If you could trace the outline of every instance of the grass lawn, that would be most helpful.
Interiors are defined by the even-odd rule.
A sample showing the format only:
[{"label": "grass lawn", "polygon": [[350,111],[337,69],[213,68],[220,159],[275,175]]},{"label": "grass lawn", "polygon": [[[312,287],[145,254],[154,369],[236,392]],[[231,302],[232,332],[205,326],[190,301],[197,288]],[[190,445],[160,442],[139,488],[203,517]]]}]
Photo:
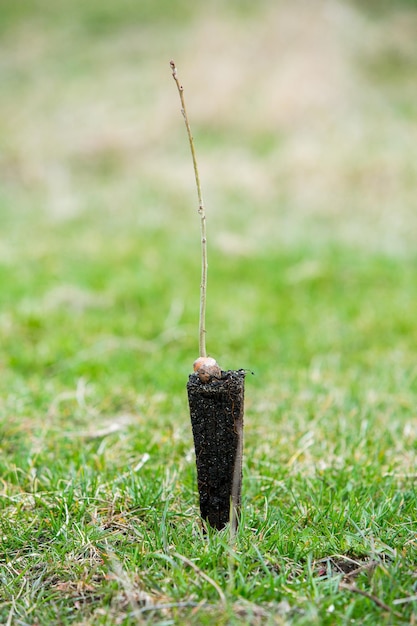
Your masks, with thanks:
[{"label": "grass lawn", "polygon": [[[417,623],[417,252],[416,48],[417,6],[414,2],[236,2],[192,6],[185,2],[37,1],[28,6],[6,0],[1,21],[0,165],[0,622],[8,626],[145,624],[358,625]],[[173,56],[184,84],[207,208],[209,260],[207,348],[224,369],[249,368],[246,385],[242,521],[234,540],[228,530],[203,533],[200,525],[194,452],[185,386],[198,350],[198,309],[200,266],[199,224],[192,166],[169,61]]]}]

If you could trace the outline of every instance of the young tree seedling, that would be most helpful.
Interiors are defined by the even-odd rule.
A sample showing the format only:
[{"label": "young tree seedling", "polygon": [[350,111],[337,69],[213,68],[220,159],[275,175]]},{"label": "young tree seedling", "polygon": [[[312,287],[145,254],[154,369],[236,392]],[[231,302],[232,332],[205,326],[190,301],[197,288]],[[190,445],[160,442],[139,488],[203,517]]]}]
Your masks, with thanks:
[{"label": "young tree seedling", "polygon": [[207,272],[208,268],[207,251],[207,240],[206,215],[194,143],[185,102],[183,85],[179,81],[175,62],[171,59],[170,64],[173,77],[177,87],[181,103],[181,110],[184,120],[187,132],[192,158],[196,185],[198,198],[198,212],[200,216],[201,240],[201,273],[200,296],[199,327],[199,357],[195,361],[193,365],[194,370],[199,376],[201,380],[207,382],[210,377],[221,375],[221,371],[215,360],[211,357],[207,357],[206,344],[206,313],[207,291]]},{"label": "young tree seedling", "polygon": [[185,123],[192,156],[198,199],[198,212],[200,216],[201,232],[201,274],[199,330],[199,356],[193,363],[194,373],[189,376],[187,389],[196,455],[197,472],[201,517],[212,526],[220,530],[230,521],[232,533],[236,532],[241,502],[244,387],[245,370],[222,371],[213,357],[207,356],[205,323],[207,294],[207,247],[206,216],[193,138],[184,98],[184,89],[178,78],[175,62],[171,60],[170,65],[180,98],[181,108]]}]

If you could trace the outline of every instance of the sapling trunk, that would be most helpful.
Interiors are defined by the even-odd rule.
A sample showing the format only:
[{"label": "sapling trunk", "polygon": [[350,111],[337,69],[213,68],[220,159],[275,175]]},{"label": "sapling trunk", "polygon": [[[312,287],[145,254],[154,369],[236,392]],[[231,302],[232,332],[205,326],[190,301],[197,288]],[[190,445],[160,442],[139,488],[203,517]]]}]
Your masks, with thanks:
[{"label": "sapling trunk", "polygon": [[182,111],[187,131],[192,157],[194,171],[198,198],[198,212],[200,216],[201,234],[201,252],[202,256],[201,271],[200,300],[199,333],[199,357],[206,357],[206,331],[205,327],[206,307],[207,277],[207,271],[208,267],[207,252],[206,218],[201,186],[195,150],[194,143],[184,98],[184,89],[178,79],[176,66],[174,61],[170,61],[170,66],[172,70],[172,74],[177,86],[181,102]]},{"label": "sapling trunk", "polygon": [[205,324],[207,293],[207,249],[206,216],[194,144],[185,103],[183,86],[179,81],[174,61],[170,61],[170,67],[178,90],[191,151],[198,197],[198,212],[200,216],[201,236],[201,274],[199,330],[199,357],[194,363],[194,373],[189,376],[187,390],[196,455],[197,474],[201,516],[212,526],[220,530],[230,521],[232,532],[235,532],[238,524],[241,502],[243,435],[244,389],[245,370],[223,371],[212,357],[207,357],[206,346],[206,328]]}]

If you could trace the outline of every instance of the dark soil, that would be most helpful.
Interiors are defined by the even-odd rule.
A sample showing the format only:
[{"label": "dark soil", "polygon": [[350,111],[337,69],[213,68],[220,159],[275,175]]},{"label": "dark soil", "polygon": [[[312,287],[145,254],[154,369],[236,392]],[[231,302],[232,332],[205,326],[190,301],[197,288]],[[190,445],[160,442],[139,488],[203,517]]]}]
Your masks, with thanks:
[{"label": "dark soil", "polygon": [[244,396],[244,388],[245,370],[230,370],[222,373],[221,378],[214,378],[208,383],[201,382],[197,374],[191,374],[187,386],[191,420],[196,454],[197,473],[201,515],[212,526],[220,530],[229,522],[232,499],[235,512],[239,513],[241,498],[243,426]]}]

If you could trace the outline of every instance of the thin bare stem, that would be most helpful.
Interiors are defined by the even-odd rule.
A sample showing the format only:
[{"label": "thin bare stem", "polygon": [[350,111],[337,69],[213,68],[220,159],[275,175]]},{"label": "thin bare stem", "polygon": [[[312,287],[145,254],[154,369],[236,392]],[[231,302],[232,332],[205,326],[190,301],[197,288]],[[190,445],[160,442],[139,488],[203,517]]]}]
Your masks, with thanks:
[{"label": "thin bare stem", "polygon": [[208,266],[207,257],[206,214],[202,194],[199,174],[193,138],[191,131],[184,98],[184,89],[177,76],[177,69],[173,60],[171,60],[170,65],[175,82],[179,93],[183,115],[187,131],[192,157],[199,204],[198,211],[200,216],[201,228],[201,245],[202,259],[201,274],[200,297],[199,334],[199,356],[206,357],[206,331],[205,327],[206,307],[207,279],[207,270]]},{"label": "thin bare stem", "polygon": [[388,605],[376,596],[368,592],[357,587],[356,585],[339,582],[339,589],[343,589],[360,595],[367,598],[385,611],[392,613],[396,617],[400,619],[402,618],[402,615],[395,611]]}]

